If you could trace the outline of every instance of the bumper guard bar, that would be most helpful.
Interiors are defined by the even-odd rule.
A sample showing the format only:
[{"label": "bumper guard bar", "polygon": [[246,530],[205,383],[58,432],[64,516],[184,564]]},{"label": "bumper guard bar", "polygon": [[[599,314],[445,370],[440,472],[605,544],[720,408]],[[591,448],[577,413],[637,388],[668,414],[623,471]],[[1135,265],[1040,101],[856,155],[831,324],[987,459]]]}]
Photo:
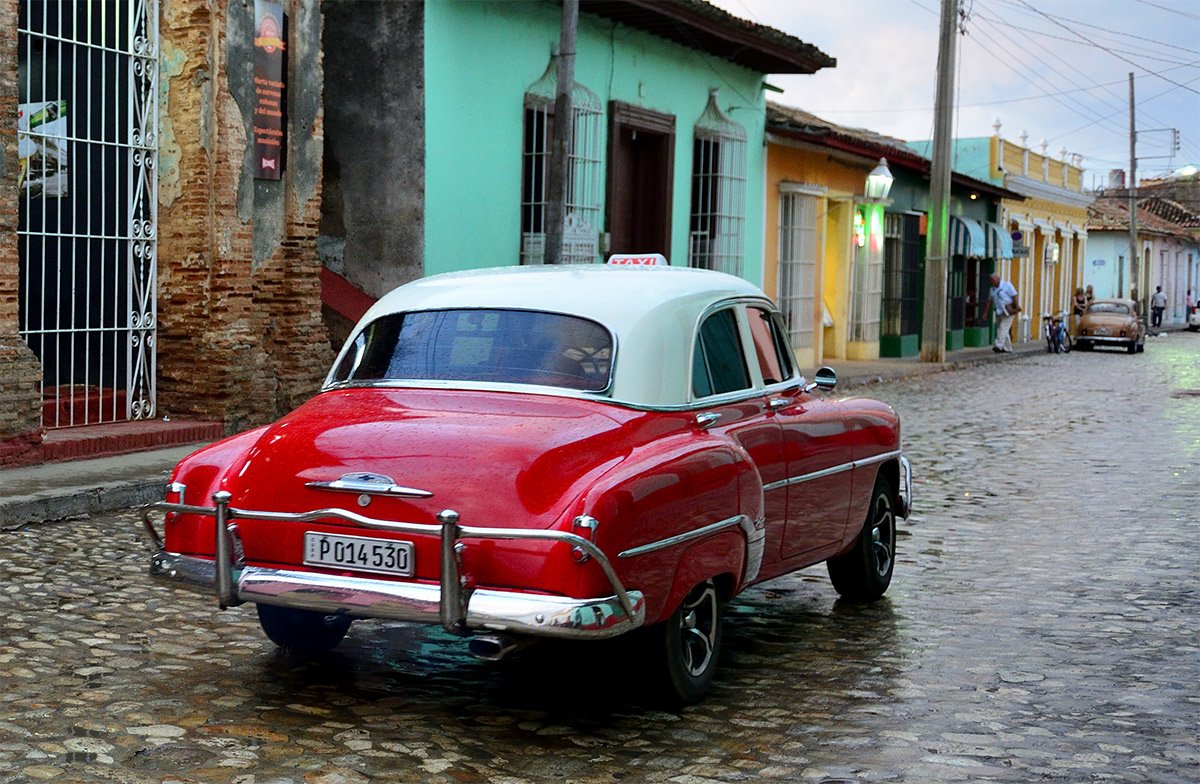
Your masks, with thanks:
[{"label": "bumper guard bar", "polygon": [[[475,628],[560,638],[601,638],[614,636],[640,626],[645,620],[644,598],[640,591],[626,590],[603,551],[586,538],[569,532],[469,526],[460,526],[458,513],[450,509],[438,513],[438,525],[381,520],[338,509],[321,509],[299,514],[237,509],[230,506],[231,494],[222,490],[213,494],[214,507],[165,502],[152,503],[142,509],[142,522],[153,550],[150,575],[182,587],[215,592],[221,609],[251,601],[324,612],[435,623],[456,634]],[[440,537],[440,584],[393,581],[246,565],[236,521],[243,520],[306,522],[337,519],[370,529]],[[462,539],[548,540],[569,544],[595,558],[613,589],[613,596],[588,599],[490,589],[470,590],[461,572]],[[169,553],[152,520],[154,512],[204,515],[215,518],[215,560]]]}]

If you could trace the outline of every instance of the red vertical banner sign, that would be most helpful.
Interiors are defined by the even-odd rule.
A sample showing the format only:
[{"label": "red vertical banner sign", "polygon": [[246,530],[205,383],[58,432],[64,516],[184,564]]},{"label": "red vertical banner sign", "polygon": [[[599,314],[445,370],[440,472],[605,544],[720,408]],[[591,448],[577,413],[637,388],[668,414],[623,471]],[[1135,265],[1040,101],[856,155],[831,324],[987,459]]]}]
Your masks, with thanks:
[{"label": "red vertical banner sign", "polygon": [[281,180],[286,148],[286,77],[285,60],[286,36],[285,17],[282,5],[264,0],[255,1],[253,136],[255,161],[255,179]]}]

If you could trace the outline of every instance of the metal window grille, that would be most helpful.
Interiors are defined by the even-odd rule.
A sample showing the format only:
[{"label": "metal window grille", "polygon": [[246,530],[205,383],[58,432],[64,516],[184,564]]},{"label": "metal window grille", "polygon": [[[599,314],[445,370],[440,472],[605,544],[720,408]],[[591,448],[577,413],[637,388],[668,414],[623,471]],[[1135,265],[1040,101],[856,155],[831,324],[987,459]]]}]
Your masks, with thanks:
[{"label": "metal window grille", "polygon": [[18,19],[19,151],[19,330],[42,363],[43,424],[51,428],[152,417],[155,413],[155,392],[157,144],[158,0],[133,0],[119,3],[21,0]]},{"label": "metal window grille", "polygon": [[790,342],[794,348],[808,348],[814,346],[816,271],[820,237],[818,223],[820,199],[813,195],[785,192],[780,194],[779,285],[779,304],[788,327]]},{"label": "metal window grille", "polygon": [[744,129],[724,115],[719,108],[716,90],[712,90],[707,107],[695,125],[693,147],[691,209],[688,256],[690,266],[721,271],[740,276],[743,272],[746,175],[746,134]]},{"label": "metal window grille", "polygon": [[856,247],[852,267],[849,330],[849,340],[854,341],[868,342],[880,340],[880,314],[883,284],[883,249],[876,246],[875,227],[871,225],[873,208],[858,208],[865,221],[866,244]]},{"label": "metal window grille", "polygon": [[919,332],[920,294],[920,252],[919,217],[913,214],[885,213],[884,243],[884,282],[882,298],[881,335],[914,335]]},{"label": "metal window grille", "polygon": [[903,249],[902,245],[903,231],[903,222],[901,214],[886,214],[884,236],[884,282],[881,321],[881,333],[887,335],[901,335],[901,293],[903,289]]},{"label": "metal window grille", "polygon": [[[603,108],[598,96],[586,87],[576,82],[572,95],[573,128],[566,188],[567,204],[562,259],[564,263],[595,263],[599,256],[598,234],[601,208],[601,150],[603,146]],[[554,107],[557,90],[556,58],[552,57],[544,74],[526,92],[523,149],[521,221],[521,264],[544,264],[546,207],[548,188],[548,168],[553,137]]]}]

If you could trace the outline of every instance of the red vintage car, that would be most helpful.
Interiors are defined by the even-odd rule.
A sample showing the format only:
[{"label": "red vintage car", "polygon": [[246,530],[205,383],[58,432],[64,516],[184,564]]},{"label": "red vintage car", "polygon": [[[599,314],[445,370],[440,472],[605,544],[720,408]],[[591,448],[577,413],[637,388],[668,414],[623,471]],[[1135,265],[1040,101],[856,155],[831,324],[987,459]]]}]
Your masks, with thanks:
[{"label": "red vintage car", "polygon": [[825,368],[809,384],[797,369],[780,313],[758,288],[736,277],[695,269],[630,266],[508,268],[441,275],[404,285],[375,304],[354,330],[317,395],[281,420],[206,447],[180,462],[170,481],[167,500],[148,507],[143,520],[153,547],[151,574],[164,582],[215,593],[221,608],[254,601],[265,634],[280,646],[307,652],[327,650],[342,640],[355,617],[436,623],[470,638],[470,651],[491,660],[534,638],[597,639],[638,632],[668,696],[685,703],[701,699],[711,682],[722,642],[722,603],[755,583],[825,561],[835,590],[847,598],[871,601],[886,592],[894,569],[897,518],[908,516],[912,482],[895,411],[874,399],[829,399],[837,379]]}]

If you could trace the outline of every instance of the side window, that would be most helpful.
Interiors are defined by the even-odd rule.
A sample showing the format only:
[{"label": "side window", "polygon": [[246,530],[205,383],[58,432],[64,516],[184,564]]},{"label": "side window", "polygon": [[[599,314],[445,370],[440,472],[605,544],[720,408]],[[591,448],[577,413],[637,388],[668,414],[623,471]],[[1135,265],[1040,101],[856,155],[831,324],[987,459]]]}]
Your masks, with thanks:
[{"label": "side window", "polygon": [[765,384],[769,385],[785,381],[793,375],[793,363],[780,326],[780,320],[767,309],[752,307],[747,309],[747,313],[757,358]]},{"label": "side window", "polygon": [[751,382],[741,344],[734,309],[728,308],[712,314],[701,325],[694,349],[693,374],[693,394],[697,397],[704,397],[751,388]]}]

